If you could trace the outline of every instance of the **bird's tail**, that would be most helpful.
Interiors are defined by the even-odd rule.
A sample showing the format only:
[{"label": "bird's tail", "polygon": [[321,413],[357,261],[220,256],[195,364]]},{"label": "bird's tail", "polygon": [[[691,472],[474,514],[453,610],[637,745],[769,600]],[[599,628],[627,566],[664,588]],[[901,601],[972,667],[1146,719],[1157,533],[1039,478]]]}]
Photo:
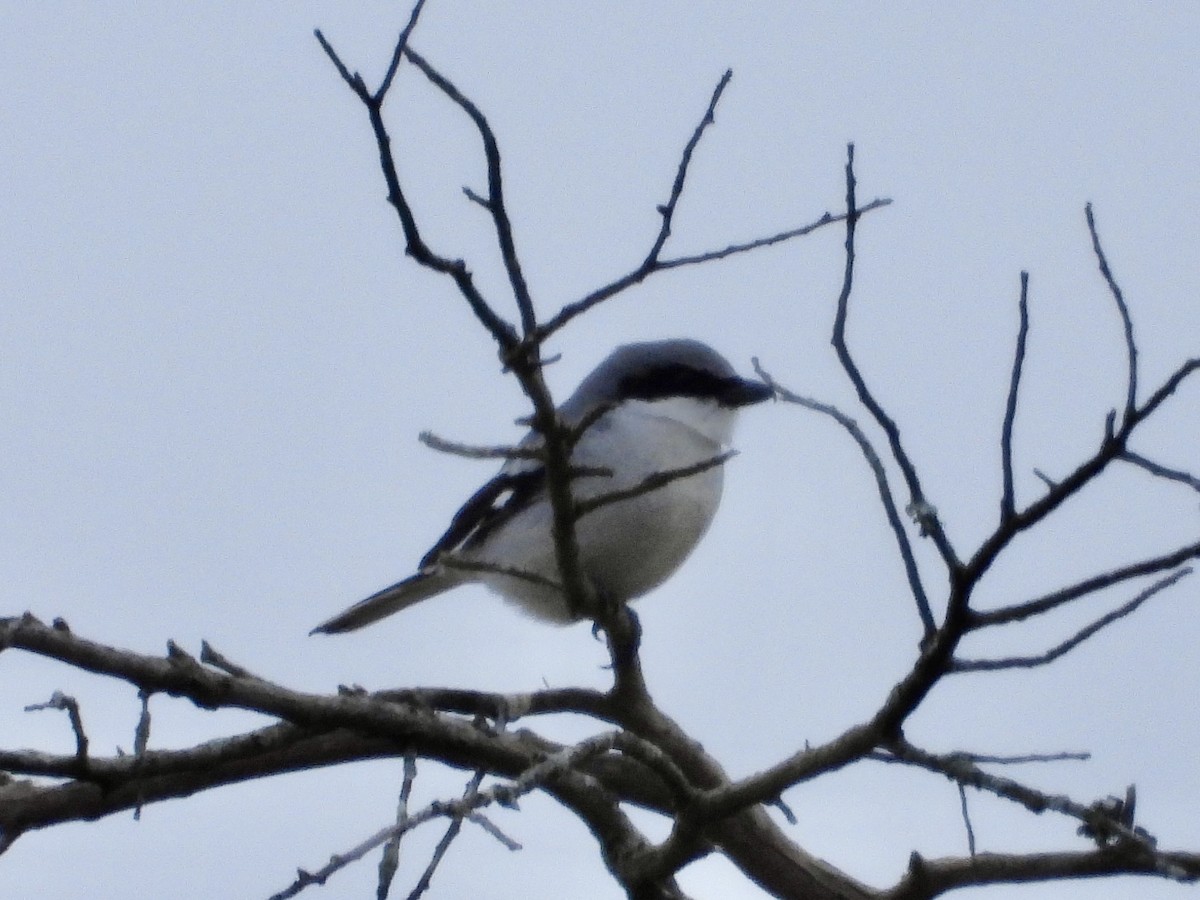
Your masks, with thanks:
[{"label": "bird's tail", "polygon": [[446,570],[435,568],[409,577],[368,597],[314,628],[309,634],[333,634],[356,630],[444,591],[458,584],[459,580]]}]

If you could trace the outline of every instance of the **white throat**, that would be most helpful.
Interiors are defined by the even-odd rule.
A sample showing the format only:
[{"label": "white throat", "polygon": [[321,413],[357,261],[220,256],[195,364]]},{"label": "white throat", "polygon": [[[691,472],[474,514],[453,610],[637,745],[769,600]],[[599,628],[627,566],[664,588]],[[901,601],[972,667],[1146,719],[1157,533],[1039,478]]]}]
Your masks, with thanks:
[{"label": "white throat", "polygon": [[715,400],[683,396],[651,400],[626,400],[620,405],[632,414],[671,421],[692,431],[719,449],[730,443],[737,411],[733,408],[723,406]]}]

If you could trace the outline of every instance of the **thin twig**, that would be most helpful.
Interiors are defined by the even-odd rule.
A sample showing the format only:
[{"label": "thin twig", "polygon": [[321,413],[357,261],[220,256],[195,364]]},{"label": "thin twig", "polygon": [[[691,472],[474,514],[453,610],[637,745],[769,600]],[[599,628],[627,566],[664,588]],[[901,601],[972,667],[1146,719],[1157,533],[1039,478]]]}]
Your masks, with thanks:
[{"label": "thin twig", "polygon": [[1027,297],[1029,274],[1022,270],[1020,277],[1021,282],[1019,304],[1019,326],[1002,429],[1001,446],[1003,481],[1003,491],[1001,503],[1001,520],[1006,521],[1015,514],[1015,505],[1012,448],[1013,429],[1017,407],[1019,388],[1025,355],[1029,322]]},{"label": "thin twig", "polygon": [[468,186],[463,186],[462,190],[465,196],[470,200],[486,210],[490,209],[488,200]]},{"label": "thin twig", "polygon": [[1033,656],[975,660],[955,659],[950,670],[955,673],[985,671],[994,671],[1019,668],[1032,668],[1048,664],[1069,652],[1108,625],[1131,614],[1150,598],[1193,572],[1190,568],[1184,568],[1158,581],[1138,594],[1130,601],[1096,620],[1078,631],[1070,638],[1041,654]]},{"label": "thin twig", "polygon": [[629,488],[616,490],[575,502],[575,515],[577,520],[605,506],[640,496],[662,488],[678,480],[694,476],[721,465],[737,454],[736,450],[730,449],[718,455],[691,465],[652,473]]},{"label": "thin twig", "polygon": [[960,799],[961,814],[965,826],[968,843],[968,850],[969,856],[976,857],[976,844],[974,832],[970,817],[967,798],[964,785],[960,783],[957,786]]},{"label": "thin twig", "polygon": [[472,823],[477,825],[484,831],[490,835],[509,851],[515,852],[523,849],[523,845],[506,834],[487,816],[479,812],[473,812],[467,817]]},{"label": "thin twig", "polygon": [[475,125],[483,144],[487,167],[488,183],[487,209],[491,216],[501,256],[519,312],[524,336],[528,339],[535,334],[537,323],[533,301],[516,250],[512,224],[507,212],[503,186],[501,155],[497,139],[486,117],[478,107],[416,51],[404,44],[403,53],[431,82],[466,113]]},{"label": "thin twig", "polygon": [[248,669],[232,661],[219,652],[206,640],[202,640],[200,658],[201,662],[215,667],[231,675],[241,678],[258,678],[255,674]]},{"label": "thin twig", "polygon": [[616,402],[602,402],[595,406],[582,416],[578,423],[573,425],[568,436],[569,443],[573,447],[579,442],[588,431],[617,406]]},{"label": "thin twig", "polygon": [[[134,772],[139,775],[146,761],[152,722],[149,704],[151,692],[143,689],[138,692],[139,699],[141,706],[139,717],[136,727],[133,747],[134,753]],[[135,821],[140,819],[144,798],[139,787],[137,803],[134,808],[133,817]]]},{"label": "thin twig", "polygon": [[[964,751],[955,751],[944,755],[960,758],[976,765],[986,764],[993,765],[1017,765],[1071,761],[1089,761],[1092,755],[1090,752],[1066,751],[1051,753],[1035,753],[1004,755],[998,754],[987,754]],[[865,758],[875,761],[891,764],[909,764],[906,760],[890,752],[877,750],[866,754]]]},{"label": "thin twig", "polygon": [[[341,76],[366,107],[380,157],[380,165],[388,190],[388,199],[399,216],[405,237],[407,253],[420,265],[451,277],[476,316],[506,353],[518,345],[518,338],[512,326],[494,311],[475,285],[473,277],[463,260],[444,257],[434,252],[424,241],[412,210],[400,183],[397,167],[391,149],[391,140],[382,116],[383,94],[373,95],[357,73],[351,74],[322,33],[318,29],[314,34]],[[407,28],[401,35],[394,53],[400,54],[406,51]]]},{"label": "thin twig", "polygon": [[1122,452],[1119,458],[1141,468],[1155,476],[1184,484],[1196,491],[1200,491],[1200,479],[1183,470],[1178,470],[1167,467],[1153,461],[1133,451],[1127,449]]},{"label": "thin twig", "polygon": [[371,102],[371,96],[360,74],[356,72],[352,74],[319,28],[314,30],[314,35],[322,48],[335,67],[341,77],[352,90],[366,103]]},{"label": "thin twig", "polygon": [[[450,846],[460,833],[464,816],[458,815],[452,817],[447,829],[438,843],[426,867],[418,881],[408,896],[408,900],[418,900],[430,887],[433,876],[446,854]],[[463,802],[468,803],[477,795],[486,771],[480,768],[473,775],[463,793]]]},{"label": "thin twig", "polygon": [[1039,468],[1033,468],[1033,474],[1048,488],[1046,489],[1053,491],[1059,486],[1059,482],[1051,477]]},{"label": "thin twig", "polygon": [[1005,548],[1019,535],[1031,529],[1053,512],[1063,503],[1101,474],[1113,460],[1119,458],[1131,436],[1140,424],[1148,419],[1179,387],[1191,374],[1200,369],[1200,358],[1193,358],[1181,364],[1146,401],[1123,422],[1119,430],[1107,434],[1098,449],[1064,478],[1058,481],[1046,479],[1049,489],[1047,493],[1018,512],[994,531],[978,548],[966,567],[966,580],[972,584],[978,581]]},{"label": "thin twig", "polygon": [[1102,248],[1095,222],[1092,205],[1089,201],[1085,207],[1086,219],[1095,255],[1101,272],[1115,301],[1122,322],[1127,352],[1128,370],[1127,393],[1123,418],[1123,422],[1128,422],[1133,415],[1136,408],[1136,402],[1138,375],[1137,350],[1134,335],[1132,318],[1122,292],[1111,271],[1105,254]]},{"label": "thin twig", "polygon": [[973,612],[972,628],[989,627],[1019,621],[1048,612],[1073,600],[1131,579],[1172,569],[1192,559],[1200,558],[1200,542],[1195,542],[1164,555],[1145,560],[1097,575],[1033,600],[989,611]]},{"label": "thin twig", "polygon": [[1191,374],[1200,369],[1200,358],[1194,358],[1186,361],[1177,368],[1151,396],[1141,408],[1137,409],[1133,417],[1133,423],[1126,423],[1121,430],[1127,437],[1132,431],[1134,426],[1145,420],[1167,399],[1174,394],[1178,388]]},{"label": "thin twig", "polygon": [[973,753],[961,753],[962,756],[977,764],[991,764],[1014,765],[1068,761],[1089,761],[1093,755],[1086,751],[1062,751],[1064,752],[1004,755]]},{"label": "thin twig", "polygon": [[533,584],[559,591],[563,591],[563,586],[552,579],[529,570],[484,561],[472,560],[467,560],[452,554],[444,554],[437,559],[437,564],[447,568],[471,572],[486,573],[500,575],[526,581]]},{"label": "thin twig", "polygon": [[609,751],[615,746],[619,733],[610,732],[589,739],[561,751],[530,767],[513,781],[500,783],[486,790],[473,792],[457,801],[435,801],[423,809],[406,817],[404,822],[384,828],[344,853],[334,855],[327,864],[314,872],[300,870],[292,884],[273,896],[269,900],[287,900],[311,885],[324,883],[331,875],[395,837],[406,833],[436,818],[462,818],[474,811],[495,803],[509,804],[554,778],[558,773],[569,770],[581,762]]},{"label": "thin twig", "polygon": [[[401,834],[397,834],[385,843],[378,867],[377,888],[377,900],[385,900],[399,866]],[[402,783],[397,805],[396,824],[401,827],[407,822],[409,803],[417,772],[415,755],[409,751],[404,757]]]},{"label": "thin twig", "polygon": [[[918,474],[903,445],[898,427],[872,394],[850,352],[846,340],[846,326],[855,264],[855,233],[859,213],[856,206],[856,181],[854,173],[854,144],[847,146],[846,181],[846,210],[845,267],[842,287],[837,303],[837,310],[831,342],[842,366],[856,389],[858,397],[887,435],[892,454],[901,470],[912,498],[911,507],[922,511],[934,509],[926,499]],[[922,524],[934,542],[951,572],[956,573],[961,569],[961,565],[936,515],[926,516]]]},{"label": "thin twig", "polygon": [[377,104],[382,104],[390,88],[402,60],[404,51],[423,7],[425,0],[416,0],[408,21],[402,30],[397,40],[389,66],[383,79],[373,98]]},{"label": "thin twig", "polygon": [[971,786],[1019,804],[1036,813],[1052,810],[1076,819],[1098,830],[1105,830],[1117,840],[1139,847],[1148,852],[1155,852],[1153,837],[1112,817],[1103,804],[1083,805],[1066,796],[1049,794],[1027,786],[1014,780],[985,771],[963,756],[956,754],[934,754],[915,746],[902,738],[891,743],[888,749],[902,762],[946,776],[961,785]]},{"label": "thin twig", "polygon": [[87,764],[89,742],[85,732],[78,703],[75,698],[56,690],[47,702],[25,706],[23,711],[30,712],[52,709],[66,711],[74,735],[76,746],[75,759],[81,765]]},{"label": "thin twig", "polygon": [[[806,225],[786,230],[767,237],[729,245],[724,248],[693,255],[657,260],[649,267],[644,260],[638,267],[611,282],[596,289],[582,298],[564,305],[555,316],[539,327],[538,340],[544,340],[560,329],[577,316],[644,280],[652,274],[668,269],[705,263],[768,246],[808,234],[820,228],[846,220],[846,214],[825,212],[820,218]],[[889,198],[878,198],[856,210],[860,216],[868,211],[892,204]]]},{"label": "thin twig", "polygon": [[464,444],[443,438],[426,430],[419,433],[418,440],[427,447],[436,451],[471,459],[517,459],[540,460],[544,457],[543,451],[537,447],[508,446],[504,445],[482,446]]},{"label": "thin twig", "polygon": [[598,304],[644,279],[661,268],[659,257],[669,235],[675,210],[682,193],[693,153],[707,128],[715,121],[715,109],[732,76],[732,70],[726,70],[714,90],[704,114],[684,147],[667,202],[657,207],[661,218],[659,231],[642,261],[633,271],[611,283],[592,292],[581,300],[566,304],[548,321],[539,326],[532,339],[540,344],[572,319]]},{"label": "thin twig", "polygon": [[[656,269],[668,269],[710,262],[738,254],[778,244],[810,233],[824,226],[846,220],[847,214],[826,212],[822,217],[813,223],[779,232],[769,236],[741,243],[730,244],[723,248],[690,255],[659,260]],[[877,198],[856,209],[856,215],[860,216],[872,210],[889,205],[893,202],[888,198]]]},{"label": "thin twig", "polygon": [[695,128],[684,148],[675,176],[668,201],[657,208],[661,216],[660,230],[647,255],[645,264],[651,264],[657,261],[662,249],[670,235],[673,216],[682,193],[693,154],[705,131],[715,120],[715,110],[725,89],[732,78],[732,69],[727,69],[723,74],[712,94],[705,114]]},{"label": "thin twig", "polygon": [[802,406],[833,418],[855,440],[874,475],[885,514],[897,543],[909,584],[926,636],[932,634],[937,628],[920,576],[908,535],[896,505],[883,464],[872,444],[855,420],[834,406],[795,393],[781,386],[761,367],[758,358],[753,358],[752,364],[756,373],[774,392],[779,399]]},{"label": "thin twig", "polygon": [[[434,450],[469,459],[523,459],[544,462],[546,455],[543,449],[536,445],[502,445],[486,446],[470,445],[448,440],[428,431],[422,431],[418,436],[419,441]],[[610,468],[595,466],[570,466],[568,470],[571,478],[612,477],[613,473]]]}]

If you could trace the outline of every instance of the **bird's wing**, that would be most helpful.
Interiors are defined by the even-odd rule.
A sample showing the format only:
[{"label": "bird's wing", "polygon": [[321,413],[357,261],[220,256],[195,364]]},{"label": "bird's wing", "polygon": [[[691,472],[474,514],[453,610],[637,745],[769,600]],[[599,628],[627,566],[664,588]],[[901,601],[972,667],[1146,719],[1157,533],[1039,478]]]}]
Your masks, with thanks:
[{"label": "bird's wing", "polygon": [[461,579],[455,573],[433,568],[442,554],[462,547],[465,543],[477,541],[535,498],[545,482],[541,467],[519,469],[514,465],[507,465],[503,470],[472,495],[454,516],[447,531],[421,560],[419,572],[363,600],[315,628],[311,633],[333,634],[357,629],[453,587]]},{"label": "bird's wing", "polygon": [[498,474],[473,494],[455,514],[448,529],[421,560],[418,573],[376,593],[316,627],[311,633],[338,633],[362,627],[455,586],[463,580],[462,574],[436,565],[440,556],[454,550],[475,545],[494,530],[537,499],[544,491],[544,469],[535,462],[524,458],[509,460]]},{"label": "bird's wing", "polygon": [[477,544],[496,528],[533,502],[543,491],[545,482],[544,469],[540,467],[517,470],[505,468],[467,500],[454,516],[448,529],[420,561],[420,569],[435,565],[439,556],[468,544]]}]

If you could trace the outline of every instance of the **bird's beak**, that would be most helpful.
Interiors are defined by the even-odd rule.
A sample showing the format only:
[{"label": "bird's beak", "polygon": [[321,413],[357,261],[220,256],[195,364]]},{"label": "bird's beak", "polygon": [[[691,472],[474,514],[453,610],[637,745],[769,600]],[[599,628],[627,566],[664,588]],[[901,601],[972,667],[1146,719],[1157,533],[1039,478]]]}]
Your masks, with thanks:
[{"label": "bird's beak", "polygon": [[736,408],[756,404],[771,398],[774,393],[773,389],[766,383],[734,377],[729,380],[720,400],[725,404]]}]

